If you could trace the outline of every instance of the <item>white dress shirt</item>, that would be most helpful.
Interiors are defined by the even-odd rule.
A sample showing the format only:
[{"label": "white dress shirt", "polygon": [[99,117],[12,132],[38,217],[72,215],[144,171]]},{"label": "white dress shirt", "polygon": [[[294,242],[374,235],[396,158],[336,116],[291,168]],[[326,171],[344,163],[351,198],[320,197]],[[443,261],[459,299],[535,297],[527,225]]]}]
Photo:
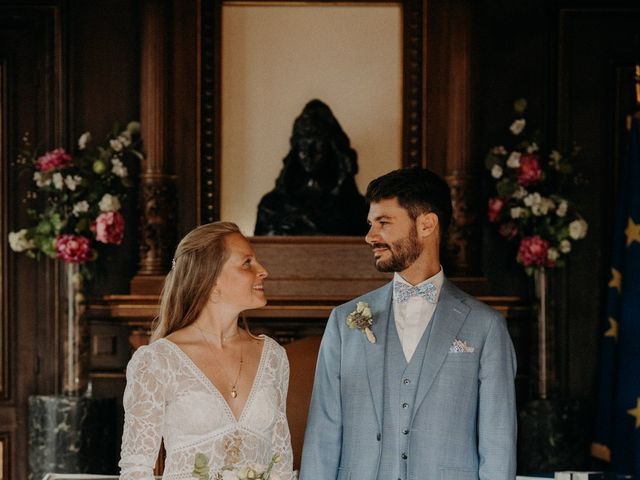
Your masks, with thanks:
[{"label": "white dress shirt", "polygon": [[[397,330],[406,360],[410,361],[431,319],[436,308],[444,278],[442,266],[439,272],[435,275],[425,280],[416,286],[422,285],[428,283],[433,283],[436,288],[436,303],[431,303],[425,298],[418,296],[411,297],[402,303],[397,302],[394,293],[393,304],[395,322]],[[403,279],[401,275],[395,272],[393,281],[403,283],[413,287],[410,283]]]}]

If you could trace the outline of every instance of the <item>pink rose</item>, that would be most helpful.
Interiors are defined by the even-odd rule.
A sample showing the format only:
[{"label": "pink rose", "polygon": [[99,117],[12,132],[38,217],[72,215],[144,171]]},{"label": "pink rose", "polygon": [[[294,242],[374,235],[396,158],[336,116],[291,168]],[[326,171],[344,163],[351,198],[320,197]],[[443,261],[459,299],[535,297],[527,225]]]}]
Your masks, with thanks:
[{"label": "pink rose", "polygon": [[503,199],[499,197],[489,199],[488,205],[488,218],[490,222],[498,222],[500,214],[503,208],[505,203]]},{"label": "pink rose", "polygon": [[512,240],[518,233],[518,228],[515,222],[510,221],[501,225],[500,225],[498,230],[500,235],[508,240]]},{"label": "pink rose", "polygon": [[523,238],[520,244],[517,255],[517,261],[526,267],[534,265],[537,266],[547,266],[548,262],[547,254],[548,256],[549,243],[537,235]]},{"label": "pink rose", "polygon": [[91,259],[92,253],[90,240],[86,237],[73,235],[57,235],[55,244],[56,252],[56,257],[70,263],[82,263]]},{"label": "pink rose", "polygon": [[539,156],[536,154],[522,154],[520,158],[520,167],[519,165],[517,180],[520,185],[527,186],[541,179],[542,171],[540,165]]},{"label": "pink rose", "polygon": [[62,148],[59,148],[46,153],[38,158],[36,162],[36,169],[45,172],[51,170],[55,168],[61,168],[67,165],[72,161],[72,157]]},{"label": "pink rose", "polygon": [[119,245],[122,241],[124,234],[124,228],[125,224],[123,216],[118,212],[111,211],[102,213],[96,218],[95,225],[96,240],[106,244],[114,244]]}]

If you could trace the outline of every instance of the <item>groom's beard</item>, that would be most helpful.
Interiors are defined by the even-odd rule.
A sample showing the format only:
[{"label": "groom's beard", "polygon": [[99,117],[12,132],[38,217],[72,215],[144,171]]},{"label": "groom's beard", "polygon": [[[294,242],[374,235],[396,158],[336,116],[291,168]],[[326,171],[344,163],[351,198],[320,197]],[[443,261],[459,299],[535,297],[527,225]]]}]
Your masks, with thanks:
[{"label": "groom's beard", "polygon": [[387,244],[377,243],[372,245],[372,248],[381,247],[387,248],[391,258],[385,260],[379,259],[375,260],[375,266],[378,271],[383,272],[400,272],[405,270],[421,255],[421,248],[418,242],[417,235],[415,228],[411,228],[407,237],[391,244]]}]

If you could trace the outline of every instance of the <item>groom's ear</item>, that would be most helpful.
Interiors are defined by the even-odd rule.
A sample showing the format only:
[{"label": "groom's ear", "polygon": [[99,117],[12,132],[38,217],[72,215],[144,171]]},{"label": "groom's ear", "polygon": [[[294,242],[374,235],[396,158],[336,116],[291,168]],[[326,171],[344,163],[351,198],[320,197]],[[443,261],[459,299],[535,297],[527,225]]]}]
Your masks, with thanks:
[{"label": "groom's ear", "polygon": [[417,233],[418,237],[424,239],[431,237],[438,234],[439,230],[439,221],[438,217],[435,213],[431,212],[420,213],[416,219],[416,223]]}]

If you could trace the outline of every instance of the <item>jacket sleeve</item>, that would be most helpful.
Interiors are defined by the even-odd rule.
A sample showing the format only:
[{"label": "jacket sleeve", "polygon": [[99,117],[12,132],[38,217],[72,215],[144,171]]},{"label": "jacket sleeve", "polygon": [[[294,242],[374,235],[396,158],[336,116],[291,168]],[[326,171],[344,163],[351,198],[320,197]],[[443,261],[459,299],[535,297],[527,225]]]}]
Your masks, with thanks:
[{"label": "jacket sleeve", "polygon": [[341,339],[337,311],[335,309],[328,320],[319,351],[312,397],[308,417],[301,463],[300,480],[335,480],[338,475],[342,446],[341,366]]},{"label": "jacket sleeve", "polygon": [[503,317],[496,314],[489,329],[480,359],[478,423],[479,476],[480,480],[513,480],[516,476],[516,450],[517,422],[514,379],[516,372],[516,361],[514,349]]}]

